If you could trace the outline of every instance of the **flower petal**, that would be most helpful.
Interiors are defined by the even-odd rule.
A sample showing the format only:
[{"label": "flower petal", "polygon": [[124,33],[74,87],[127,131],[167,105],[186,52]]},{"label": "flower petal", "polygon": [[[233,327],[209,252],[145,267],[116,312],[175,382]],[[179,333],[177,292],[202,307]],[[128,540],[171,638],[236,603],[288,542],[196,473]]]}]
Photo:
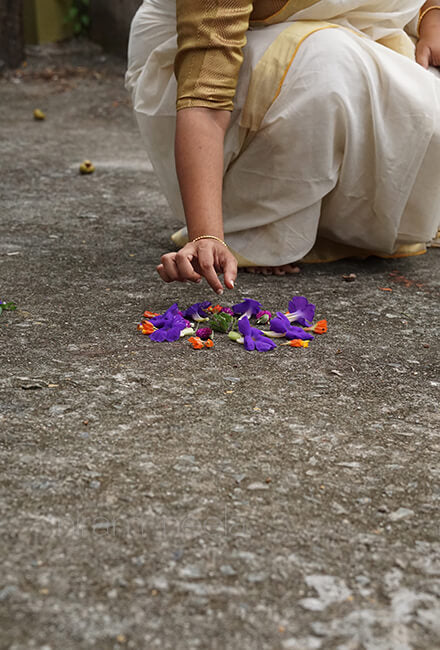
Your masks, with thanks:
[{"label": "flower petal", "polygon": [[239,330],[242,335],[246,337],[251,335],[251,326],[249,320],[246,315],[244,317],[239,320],[238,325]]},{"label": "flower petal", "polygon": [[285,335],[288,340],[296,339],[307,340],[312,340],[314,339],[313,335],[308,332],[306,332],[300,327],[290,326]]},{"label": "flower petal", "polygon": [[153,332],[150,336],[150,340],[152,340],[156,342],[162,342],[166,340],[166,331],[162,329],[158,329]]},{"label": "flower petal", "polygon": [[232,306],[232,311],[233,309],[234,314],[245,314],[249,313],[251,316],[255,316],[261,308],[262,307],[261,303],[255,300],[251,299],[247,299],[240,303]]},{"label": "flower petal", "polygon": [[286,316],[281,312],[277,312],[277,316],[270,321],[270,329],[275,332],[285,333],[290,326],[290,322]]},{"label": "flower petal", "polygon": [[254,339],[250,336],[245,336],[244,339],[244,346],[247,351],[253,351],[255,348],[255,343]]},{"label": "flower petal", "polygon": [[258,338],[255,342],[255,346],[256,350],[261,351],[267,351],[273,349],[277,347],[273,340],[272,340],[265,337],[263,338]]}]

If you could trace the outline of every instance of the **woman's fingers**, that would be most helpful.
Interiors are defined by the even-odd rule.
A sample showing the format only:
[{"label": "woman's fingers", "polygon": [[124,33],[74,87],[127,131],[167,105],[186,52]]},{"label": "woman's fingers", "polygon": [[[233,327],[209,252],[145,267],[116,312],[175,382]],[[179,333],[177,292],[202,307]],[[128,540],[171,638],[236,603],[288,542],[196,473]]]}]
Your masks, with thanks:
[{"label": "woman's fingers", "polygon": [[416,61],[426,69],[429,67],[431,56],[431,48],[427,44],[422,41],[419,41],[416,48]]},{"label": "woman's fingers", "polygon": [[208,283],[214,291],[216,293],[220,295],[223,293],[223,287],[219,279],[215,270],[215,266],[213,249],[211,247],[207,248],[199,249],[197,256],[198,260],[198,266],[202,275],[204,276]]},{"label": "woman's fingers", "polygon": [[237,262],[235,258],[232,254],[228,253],[225,260],[224,259],[223,265],[224,281],[227,288],[232,289],[234,288],[234,284],[237,276]]},{"label": "woman's fingers", "polygon": [[164,268],[164,266],[161,262],[156,268],[157,271],[160,276],[164,282],[171,282],[171,280],[168,276]]},{"label": "woman's fingers", "polygon": [[170,253],[162,256],[161,261],[163,268],[163,275],[159,272],[162,278],[167,282],[177,281],[181,281],[176,263],[176,253]]},{"label": "woman's fingers", "polygon": [[188,244],[177,253],[169,253],[162,256],[160,264],[156,267],[159,275],[167,283],[175,281],[183,282],[187,281],[198,282],[204,277],[215,293],[219,295],[223,294],[223,286],[216,272],[223,272],[226,287],[233,290],[235,280],[237,276],[237,263],[234,256],[228,251],[211,242],[204,242],[196,246]]},{"label": "woman's fingers", "polygon": [[175,258],[175,262],[178,270],[179,275],[182,280],[188,280],[194,282],[199,282],[201,279],[201,275],[195,271],[194,267],[191,262],[194,257],[193,253],[186,253],[182,250],[177,253]]}]

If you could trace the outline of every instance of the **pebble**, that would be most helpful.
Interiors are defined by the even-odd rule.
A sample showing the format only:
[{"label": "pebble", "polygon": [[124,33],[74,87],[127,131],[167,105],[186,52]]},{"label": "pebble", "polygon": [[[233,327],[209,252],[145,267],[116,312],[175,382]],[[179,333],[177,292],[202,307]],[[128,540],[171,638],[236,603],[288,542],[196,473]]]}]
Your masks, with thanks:
[{"label": "pebble", "polygon": [[316,637],[294,638],[293,637],[283,641],[281,647],[285,650],[319,650],[322,646],[322,641]]},{"label": "pebble", "polygon": [[414,515],[414,511],[410,509],[403,507],[401,507],[395,511],[390,514],[389,517],[390,521],[396,522],[406,518],[412,517]]},{"label": "pebble", "polygon": [[225,576],[233,576],[237,575],[237,573],[233,568],[231,565],[223,565],[221,566],[220,567],[220,573]]},{"label": "pebble", "polygon": [[182,578],[199,579],[203,578],[205,574],[198,566],[192,565],[188,565],[180,568],[178,572],[179,577]]},{"label": "pebble", "polygon": [[246,580],[251,583],[258,583],[262,582],[267,579],[268,575],[268,574],[264,572],[259,572],[261,573],[251,573],[246,576]]},{"label": "pebble", "polygon": [[4,601],[5,600],[15,592],[17,591],[17,588],[13,585],[9,585],[0,590],[0,601]]},{"label": "pebble", "polygon": [[166,577],[164,576],[155,576],[157,577],[153,577],[150,583],[151,587],[161,591],[166,591],[169,587],[169,583]]},{"label": "pebble", "polygon": [[304,609],[312,611],[322,611],[331,604],[341,602],[350,597],[352,592],[346,585],[344,581],[338,577],[326,575],[312,575],[305,578],[306,583],[309,587],[313,587],[318,593],[318,598],[306,598],[299,601],[299,603]]},{"label": "pebble", "polygon": [[269,489],[269,485],[264,483],[258,482],[253,482],[248,485],[246,489],[250,491],[263,490],[267,490]]}]

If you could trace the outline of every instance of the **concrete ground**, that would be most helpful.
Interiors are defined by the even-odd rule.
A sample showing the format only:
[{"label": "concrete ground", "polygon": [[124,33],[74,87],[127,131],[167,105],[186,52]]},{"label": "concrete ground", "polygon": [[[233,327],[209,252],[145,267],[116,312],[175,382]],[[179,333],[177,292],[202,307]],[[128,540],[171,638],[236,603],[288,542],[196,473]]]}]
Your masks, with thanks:
[{"label": "concrete ground", "polygon": [[[104,57],[92,47],[34,50],[21,72],[4,74],[0,82],[1,214],[0,258],[1,298],[16,301],[19,310],[0,315],[1,571],[0,598],[0,647],[11,649],[142,648],[220,650],[434,650],[440,647],[439,453],[440,449],[438,347],[440,250],[432,249],[423,257],[387,261],[375,259],[304,267],[299,275],[286,278],[239,275],[236,291],[224,294],[224,306],[253,296],[270,309],[285,309],[292,295],[305,295],[329,321],[329,331],[306,350],[283,348],[271,354],[252,353],[218,335],[214,350],[193,351],[187,342],[156,345],[138,333],[135,327],[144,309],[161,311],[177,300],[182,307],[214,296],[206,285],[164,285],[153,270],[178,224],[169,211],[143,149],[123,86],[124,62]],[[94,176],[79,176],[77,165],[87,157],[97,165]],[[33,121],[34,108],[46,111],[45,122]],[[358,276],[350,284],[341,277],[351,272]]]}]

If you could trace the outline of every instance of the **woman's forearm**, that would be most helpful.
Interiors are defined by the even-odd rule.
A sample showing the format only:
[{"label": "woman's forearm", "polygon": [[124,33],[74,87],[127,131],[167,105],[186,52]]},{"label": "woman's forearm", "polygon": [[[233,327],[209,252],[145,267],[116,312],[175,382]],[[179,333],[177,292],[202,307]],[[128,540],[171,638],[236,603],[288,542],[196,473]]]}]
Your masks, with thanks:
[{"label": "woman's forearm", "polygon": [[213,235],[223,240],[222,190],[223,178],[223,153],[224,137],[230,121],[230,112],[200,107],[181,109],[177,114],[175,149],[176,167],[183,202],[190,240],[202,235]]}]

